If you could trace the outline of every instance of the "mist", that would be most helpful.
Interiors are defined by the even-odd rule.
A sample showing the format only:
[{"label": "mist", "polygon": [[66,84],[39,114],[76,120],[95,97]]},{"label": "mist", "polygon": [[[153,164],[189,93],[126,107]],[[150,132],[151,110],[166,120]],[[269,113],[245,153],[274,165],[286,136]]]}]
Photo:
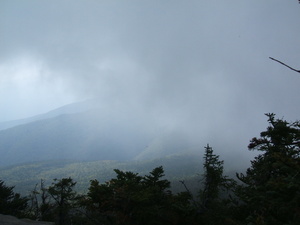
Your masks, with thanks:
[{"label": "mist", "polygon": [[202,150],[208,142],[221,154],[239,154],[247,157],[247,146],[250,139],[258,135],[267,125],[265,113],[273,112],[289,121],[299,119],[298,114],[300,107],[298,103],[300,78],[298,74],[269,59],[269,55],[296,67],[300,55],[299,34],[300,8],[297,1],[268,0],[264,1],[242,1],[234,0],[229,2],[211,1],[153,1],[149,2],[133,1],[44,1],[32,0],[26,1],[4,0],[0,4],[0,121],[5,121],[25,118],[46,112],[69,103],[91,99],[96,99],[96,107],[115,115],[111,117],[112,122],[116,117],[124,121],[129,130],[134,121],[142,132],[149,132],[156,137],[160,133],[179,133],[191,147],[198,147]]}]

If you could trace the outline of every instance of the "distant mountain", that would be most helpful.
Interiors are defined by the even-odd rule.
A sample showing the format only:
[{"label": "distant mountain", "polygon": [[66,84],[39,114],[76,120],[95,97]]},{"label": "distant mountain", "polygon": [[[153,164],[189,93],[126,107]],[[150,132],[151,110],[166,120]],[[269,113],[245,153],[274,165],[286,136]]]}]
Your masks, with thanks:
[{"label": "distant mountain", "polygon": [[5,166],[47,160],[78,160],[82,161],[95,160],[143,160],[159,158],[178,153],[190,151],[190,145],[183,134],[179,131],[166,132],[153,127],[145,117],[134,111],[123,111],[120,109],[104,109],[95,106],[101,105],[95,100],[91,100],[64,106],[48,113],[22,120],[12,122],[6,125],[6,129],[0,130],[0,167]]},{"label": "distant mountain", "polygon": [[163,133],[151,140],[143,151],[138,154],[134,159],[137,160],[141,160],[154,159],[173,155],[177,153],[194,153],[198,151],[200,149],[196,149],[191,146],[191,144],[181,132],[177,131],[172,131],[167,133]]},{"label": "distant mountain", "polygon": [[47,160],[69,159],[76,160],[100,160],[104,159],[119,160],[126,160],[131,159],[142,150],[149,141],[149,137],[145,137],[136,127],[127,128],[120,121],[116,123],[116,118],[99,118],[97,109],[82,113],[66,114],[48,119],[40,120],[0,131],[0,164],[1,166],[34,161]]},{"label": "distant mountain", "polygon": [[30,123],[36,121],[55,117],[64,114],[70,114],[83,112],[87,111],[91,109],[97,108],[99,104],[98,105],[97,99],[92,99],[84,101],[68,104],[66,105],[50,111],[46,113],[27,118],[16,120],[1,122],[0,123],[0,130],[8,129],[9,128],[24,124]]}]

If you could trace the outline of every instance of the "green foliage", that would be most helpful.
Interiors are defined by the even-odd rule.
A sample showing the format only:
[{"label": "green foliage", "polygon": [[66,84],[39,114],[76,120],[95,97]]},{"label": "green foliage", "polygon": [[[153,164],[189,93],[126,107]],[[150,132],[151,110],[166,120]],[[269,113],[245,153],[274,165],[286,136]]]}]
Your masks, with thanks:
[{"label": "green foliage", "polygon": [[[225,191],[228,191],[233,188],[237,183],[223,174],[224,170],[223,163],[224,165],[224,161],[220,160],[218,155],[215,155],[212,148],[208,144],[205,148],[204,161],[203,166],[204,170],[203,181],[203,189],[200,189],[199,198],[200,196],[200,204],[198,204],[200,207],[201,217],[200,215],[201,221],[205,224],[218,224],[225,223],[225,218],[227,217],[228,209],[227,202],[228,194],[225,199],[224,195]],[[220,195],[223,194],[223,196]]]},{"label": "green foliage", "polygon": [[244,203],[240,208],[243,216],[248,218],[248,220],[254,224],[299,224],[300,218],[300,213],[299,209],[300,205],[300,122],[289,123],[281,119],[275,119],[275,114],[267,114],[269,125],[266,131],[262,132],[259,138],[253,138],[249,145],[249,150],[257,150],[263,152],[256,157],[251,163],[251,167],[246,172],[246,174],[239,174],[238,177],[244,184],[237,187],[236,193]]},{"label": "green foliage", "polygon": [[28,199],[24,197],[21,197],[20,194],[16,193],[13,192],[14,186],[10,187],[5,185],[3,181],[0,180],[0,214],[8,214],[16,216],[23,216],[27,207],[27,203]]},{"label": "green foliage", "polygon": [[[81,163],[61,164],[56,172],[63,176],[62,167],[68,167],[68,172],[75,168],[80,168],[76,174],[81,173],[80,178],[90,173],[85,179],[90,179],[90,185],[86,195],[80,196],[75,192],[76,182],[71,178],[56,179],[47,188],[44,181],[31,192],[31,207],[28,212],[35,218],[55,221],[59,224],[90,225],[106,224],[115,225],[119,224],[126,225],[166,225],[193,224],[215,225],[219,224],[276,225],[299,225],[300,217],[300,122],[289,123],[281,119],[275,119],[275,114],[267,114],[269,125],[265,131],[261,133],[259,138],[253,138],[248,146],[250,150],[257,150],[261,153],[255,157],[245,174],[238,174],[239,184],[224,175],[223,163],[208,144],[205,148],[203,167],[204,171],[202,184],[197,183],[197,188],[200,192],[198,201],[192,198],[192,193],[187,187],[185,181],[180,182],[186,187],[187,191],[173,194],[171,190],[171,180],[165,178],[165,172],[162,166],[156,167],[148,173],[145,172],[148,168],[160,162],[167,165],[174,180],[180,180],[188,174],[199,172],[200,167],[190,167],[192,159],[200,164],[196,157],[179,157],[135,163],[108,161]],[[24,214],[27,204],[27,198],[23,198],[13,192],[13,187],[8,187],[0,180],[0,213],[19,215]],[[95,179],[95,175],[91,175],[91,167],[94,174],[99,173],[102,180],[110,180],[106,182]],[[114,178],[106,173],[113,167],[118,168],[114,170],[115,174]],[[20,166],[19,170],[24,173],[26,166]],[[31,169],[40,167],[36,164],[30,167]],[[133,170],[124,172],[124,168],[130,168]],[[171,171],[177,166],[177,170]]]},{"label": "green foliage", "polygon": [[40,185],[36,184],[35,188],[31,193],[29,197],[30,201],[30,206],[28,212],[28,216],[33,219],[45,221],[56,221],[57,224],[60,225],[64,224],[65,225],[71,224],[71,219],[77,214],[73,211],[77,209],[77,204],[80,198],[80,196],[73,190],[76,184],[71,177],[67,178],[57,179],[52,180],[54,181],[50,186],[46,187],[45,185],[45,181],[41,179]]},{"label": "green foliage", "polygon": [[224,162],[219,160],[219,156],[218,156],[213,153],[213,150],[208,144],[206,148],[205,146],[204,164],[203,166],[205,171],[204,176],[204,189],[200,191],[200,197],[202,201],[202,205],[204,208],[209,207],[209,205],[212,201],[216,200],[219,196],[220,188],[223,184],[225,179],[223,176],[223,164]]},{"label": "green foliage", "polygon": [[88,217],[96,224],[178,224],[187,217],[190,195],[182,193],[174,196],[168,189],[170,186],[170,181],[161,179],[164,175],[164,171],[162,167],[157,167],[151,171],[149,175],[141,176],[139,174],[131,172],[124,172],[119,170],[115,170],[117,177],[112,179],[108,182],[101,184],[96,180],[92,180],[87,197],[83,202],[87,212],[89,212]]},{"label": "green foliage", "polygon": [[197,154],[189,155],[188,154],[178,155],[152,160],[138,161],[114,161],[108,160],[83,162],[65,161],[54,161],[38,162],[1,168],[0,172],[0,176],[5,182],[11,186],[15,186],[15,190],[23,195],[28,195],[28,192],[32,190],[34,185],[40,182],[42,178],[45,182],[45,186],[49,186],[53,178],[61,179],[67,177],[71,177],[78,182],[77,183],[75,188],[78,193],[84,193],[89,186],[90,180],[96,179],[102,182],[109,180],[115,176],[114,169],[117,168],[124,171],[131,171],[138,172],[141,174],[146,174],[154,168],[160,165],[164,165],[165,173],[166,174],[165,178],[169,180],[172,184],[172,191],[177,192],[183,191],[182,187],[178,181],[183,179],[187,181],[191,180],[193,187],[192,189],[196,191],[197,179],[196,174],[202,171],[201,163],[199,163],[200,153]]},{"label": "green foliage", "polygon": [[75,191],[74,190],[74,186],[77,184],[70,177],[57,180],[59,179],[54,179],[54,181],[50,187],[48,188],[48,192],[54,200],[54,202],[52,206],[56,212],[58,224],[60,225],[64,225],[71,224],[70,216],[69,214],[70,210],[75,208],[76,202],[77,201],[79,197]]}]

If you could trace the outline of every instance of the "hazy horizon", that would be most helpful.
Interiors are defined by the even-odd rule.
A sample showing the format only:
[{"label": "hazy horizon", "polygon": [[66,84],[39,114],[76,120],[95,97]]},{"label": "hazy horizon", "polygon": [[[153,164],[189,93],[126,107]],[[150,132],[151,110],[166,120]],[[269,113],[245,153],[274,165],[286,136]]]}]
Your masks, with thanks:
[{"label": "hazy horizon", "polygon": [[243,1],[235,0],[224,2],[214,0],[206,1],[136,1],[85,1],[81,0],[45,1],[31,0],[25,1],[1,0],[0,8],[0,121],[21,119],[44,113],[67,104],[93,98],[98,99],[98,104],[105,112],[109,112],[130,124],[132,120],[141,127],[141,132],[151,130],[179,131],[191,141],[204,147],[207,142],[220,151],[228,153],[246,149],[250,139],[266,128],[267,124],[265,113],[276,113],[278,117],[293,121],[299,119],[300,106],[297,102],[299,93],[300,75],[268,58],[272,56],[299,70],[300,46],[299,42],[300,26],[300,6],[298,1],[265,0]]}]

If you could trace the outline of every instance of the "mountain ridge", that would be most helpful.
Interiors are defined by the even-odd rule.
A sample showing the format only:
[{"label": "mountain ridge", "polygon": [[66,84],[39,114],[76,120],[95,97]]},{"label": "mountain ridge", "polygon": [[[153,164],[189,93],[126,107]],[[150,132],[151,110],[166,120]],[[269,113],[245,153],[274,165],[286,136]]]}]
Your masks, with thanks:
[{"label": "mountain ridge", "polygon": [[20,125],[30,123],[35,121],[40,120],[51,118],[64,114],[70,114],[82,112],[86,111],[90,109],[95,108],[95,105],[96,99],[91,99],[83,101],[70,103],[54,109],[49,111],[48,112],[25,118],[7,121],[0,122],[0,131]]},{"label": "mountain ridge", "polygon": [[185,136],[179,131],[171,131],[167,132],[154,130],[146,126],[146,119],[138,119],[144,115],[139,115],[132,111],[122,111],[93,107],[93,101],[73,104],[50,111],[50,114],[40,116],[39,119],[2,130],[0,130],[0,166],[4,166],[35,161],[48,160],[131,160],[157,158],[190,149],[189,143],[185,140]]}]

